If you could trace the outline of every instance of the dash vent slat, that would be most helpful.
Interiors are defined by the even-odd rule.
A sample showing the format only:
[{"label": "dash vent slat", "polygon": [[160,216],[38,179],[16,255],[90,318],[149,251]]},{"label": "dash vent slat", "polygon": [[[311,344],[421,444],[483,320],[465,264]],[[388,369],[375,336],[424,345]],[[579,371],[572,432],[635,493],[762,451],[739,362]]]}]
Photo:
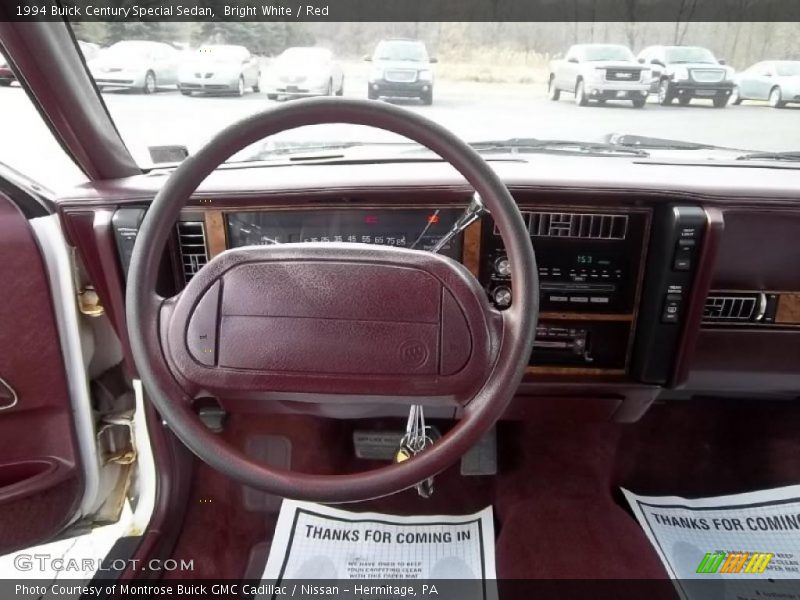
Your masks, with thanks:
[{"label": "dash vent slat", "polygon": [[760,296],[756,294],[749,295],[717,294],[711,294],[705,300],[703,322],[748,322],[757,321],[760,316],[758,311]]},{"label": "dash vent slat", "polygon": [[532,237],[552,237],[581,239],[618,240],[624,240],[627,234],[628,222],[628,215],[557,212],[532,212],[530,216],[530,233]]},{"label": "dash vent slat", "polygon": [[185,283],[188,283],[192,278],[208,261],[208,255],[204,223],[201,221],[184,221],[178,223],[177,228],[179,245],[184,278]]}]

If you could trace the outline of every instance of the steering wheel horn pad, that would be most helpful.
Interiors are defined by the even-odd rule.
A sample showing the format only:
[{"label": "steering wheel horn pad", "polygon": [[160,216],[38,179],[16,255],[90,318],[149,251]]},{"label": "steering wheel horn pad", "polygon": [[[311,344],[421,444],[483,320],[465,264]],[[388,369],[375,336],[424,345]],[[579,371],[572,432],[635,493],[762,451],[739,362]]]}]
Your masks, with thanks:
[{"label": "steering wheel horn pad", "polygon": [[[284,497],[325,502],[344,502],[375,498],[408,488],[454,464],[500,418],[517,389],[529,361],[538,317],[538,283],[534,253],[523,217],[502,181],[473,149],[443,127],[418,114],[380,102],[321,97],[284,104],[230,125],[177,167],[153,200],[139,229],[130,264],[126,292],[127,325],[134,361],[147,396],[176,436],[205,463],[244,484]],[[289,129],[323,123],[344,123],[376,127],[402,135],[431,149],[458,170],[481,197],[504,239],[513,277],[512,306],[502,313],[491,308],[478,282],[463,266],[448,258],[419,251],[361,245],[331,244],[296,244],[228,250],[211,260],[175,298],[160,298],[155,291],[160,262],[180,211],[199,185],[222,163],[250,143]],[[201,393],[226,398],[270,399],[353,402],[366,397],[394,402],[460,406],[460,418],[438,442],[408,461],[357,473],[326,475],[292,472],[260,463],[204,426],[192,408],[192,398]]]},{"label": "steering wheel horn pad", "polygon": [[496,357],[502,331],[502,318],[489,307],[484,291],[463,265],[442,256],[421,251],[364,245],[362,244],[293,244],[241,248],[218,255],[193,278],[172,307],[168,330],[162,342],[173,370],[180,374],[188,396],[201,392],[222,398],[284,399],[287,392],[305,400],[392,403],[419,403],[422,395],[426,404],[466,404],[483,384]]}]

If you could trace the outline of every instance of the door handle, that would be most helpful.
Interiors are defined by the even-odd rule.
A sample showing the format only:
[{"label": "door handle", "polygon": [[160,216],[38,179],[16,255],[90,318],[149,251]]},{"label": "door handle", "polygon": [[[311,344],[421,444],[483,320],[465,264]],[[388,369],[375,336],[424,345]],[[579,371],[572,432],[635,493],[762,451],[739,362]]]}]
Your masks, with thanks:
[{"label": "door handle", "polygon": [[0,378],[0,411],[8,409],[16,405],[18,401],[18,397],[15,391],[4,379]]}]

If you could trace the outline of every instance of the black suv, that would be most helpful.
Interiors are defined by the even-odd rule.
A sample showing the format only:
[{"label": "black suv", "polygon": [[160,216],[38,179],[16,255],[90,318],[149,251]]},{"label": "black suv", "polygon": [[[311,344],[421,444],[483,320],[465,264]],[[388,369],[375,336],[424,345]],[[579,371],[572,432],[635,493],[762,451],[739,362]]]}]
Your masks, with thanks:
[{"label": "black suv", "polygon": [[372,56],[364,59],[373,63],[368,82],[368,98],[375,99],[386,97],[419,98],[426,106],[433,103],[433,94],[434,76],[431,65],[437,61],[429,56],[424,42],[411,39],[388,39],[379,42]]},{"label": "black suv", "polygon": [[639,62],[648,65],[652,71],[651,91],[657,93],[660,105],[670,105],[675,98],[682,105],[688,105],[693,98],[710,99],[716,108],[724,108],[727,104],[734,87],[734,71],[731,67],[725,66],[723,61],[718,61],[710,50],[701,47],[683,46],[651,46],[639,53]]}]

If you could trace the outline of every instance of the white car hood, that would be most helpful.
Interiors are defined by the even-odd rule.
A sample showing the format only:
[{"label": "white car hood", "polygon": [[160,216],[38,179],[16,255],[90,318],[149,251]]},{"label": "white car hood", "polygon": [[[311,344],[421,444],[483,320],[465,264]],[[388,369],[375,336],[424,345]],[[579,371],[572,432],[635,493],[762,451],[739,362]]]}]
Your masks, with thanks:
[{"label": "white car hood", "polygon": [[195,59],[183,63],[182,68],[187,71],[222,72],[236,71],[240,68],[240,64],[235,61],[221,60]]},{"label": "white car hood", "polygon": [[667,65],[667,68],[672,69],[678,68],[695,69],[716,69],[725,71],[726,69],[725,65],[718,64],[714,63],[671,63]]},{"label": "white car hood", "polygon": [[301,76],[310,77],[327,75],[330,71],[325,65],[311,64],[303,62],[293,62],[282,62],[274,64],[274,73],[279,76]]},{"label": "white car hood", "polygon": [[591,67],[605,69],[614,68],[635,69],[642,70],[648,67],[645,66],[634,61],[620,61],[617,60],[613,61],[586,61],[584,64]]},{"label": "white car hood", "polygon": [[99,57],[89,62],[89,66],[90,70],[98,70],[119,69],[127,71],[134,71],[146,68],[146,62],[140,59],[133,57]]}]

